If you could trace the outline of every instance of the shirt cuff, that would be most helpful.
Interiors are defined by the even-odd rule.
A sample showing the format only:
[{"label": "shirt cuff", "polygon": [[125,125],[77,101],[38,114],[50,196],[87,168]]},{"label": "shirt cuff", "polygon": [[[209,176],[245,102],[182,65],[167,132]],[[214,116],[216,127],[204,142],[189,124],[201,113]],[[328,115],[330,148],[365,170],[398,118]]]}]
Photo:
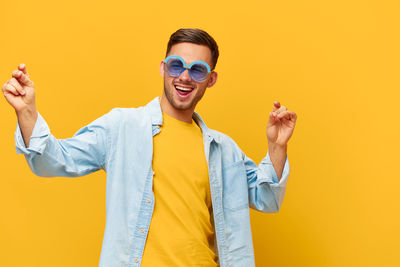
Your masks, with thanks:
[{"label": "shirt cuff", "polygon": [[33,152],[37,153],[42,154],[46,146],[48,138],[50,134],[49,128],[42,116],[38,113],[37,121],[36,122],[30,139],[29,145],[28,149],[25,145],[21,131],[17,121],[17,127],[15,133],[15,142],[16,150],[17,154],[24,154],[28,155]]},{"label": "shirt cuff", "polygon": [[266,156],[261,162],[262,165],[265,165],[266,169],[266,176],[270,178],[269,181],[261,181],[270,183],[271,186],[276,187],[285,187],[287,183],[289,174],[289,164],[288,157],[286,157],[286,159],[282,173],[281,179],[279,180],[274,167],[271,160],[268,152]]}]

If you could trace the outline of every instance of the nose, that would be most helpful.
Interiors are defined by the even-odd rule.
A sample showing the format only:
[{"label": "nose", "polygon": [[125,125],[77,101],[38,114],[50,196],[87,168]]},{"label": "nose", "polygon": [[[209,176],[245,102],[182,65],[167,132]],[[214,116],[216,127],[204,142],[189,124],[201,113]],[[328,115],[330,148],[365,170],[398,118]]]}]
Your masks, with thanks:
[{"label": "nose", "polygon": [[189,74],[189,70],[187,69],[185,69],[183,73],[179,76],[179,80],[184,81],[191,81],[191,78]]}]

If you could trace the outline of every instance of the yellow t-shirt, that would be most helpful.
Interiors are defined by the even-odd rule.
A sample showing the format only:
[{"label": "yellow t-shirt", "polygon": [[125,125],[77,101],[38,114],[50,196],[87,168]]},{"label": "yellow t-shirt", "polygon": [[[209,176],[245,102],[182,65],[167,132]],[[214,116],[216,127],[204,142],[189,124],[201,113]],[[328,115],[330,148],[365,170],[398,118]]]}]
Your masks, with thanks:
[{"label": "yellow t-shirt", "polygon": [[155,197],[154,210],[143,255],[141,267],[190,267],[194,266],[209,267],[217,266],[217,257],[213,251],[214,241],[214,230],[211,220],[212,206],[209,185],[208,169],[204,151],[202,132],[195,122],[190,123],[182,122],[163,113],[163,123],[160,133],[154,136],[153,168],[154,172],[153,183],[153,190]]}]

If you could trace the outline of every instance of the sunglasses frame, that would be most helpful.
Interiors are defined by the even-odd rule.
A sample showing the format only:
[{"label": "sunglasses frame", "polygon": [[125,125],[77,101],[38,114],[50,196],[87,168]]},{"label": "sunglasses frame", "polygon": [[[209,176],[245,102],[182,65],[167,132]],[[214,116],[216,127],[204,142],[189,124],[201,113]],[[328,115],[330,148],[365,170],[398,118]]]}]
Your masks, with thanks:
[{"label": "sunglasses frame", "polygon": [[[166,70],[167,74],[173,77],[179,77],[187,68],[190,78],[191,76],[191,79],[197,82],[201,82],[205,81],[207,76],[211,71],[211,69],[209,65],[205,62],[200,60],[194,61],[189,65],[187,65],[182,57],[175,55],[169,55],[163,62],[165,63],[164,68],[167,69],[166,66],[167,62],[172,59],[177,59],[182,62],[183,67],[181,72],[176,76],[172,75],[167,71]],[[194,79],[193,78],[191,74],[191,67],[196,64],[200,64],[205,66],[207,70],[208,71],[203,80],[200,80],[198,81]]]}]

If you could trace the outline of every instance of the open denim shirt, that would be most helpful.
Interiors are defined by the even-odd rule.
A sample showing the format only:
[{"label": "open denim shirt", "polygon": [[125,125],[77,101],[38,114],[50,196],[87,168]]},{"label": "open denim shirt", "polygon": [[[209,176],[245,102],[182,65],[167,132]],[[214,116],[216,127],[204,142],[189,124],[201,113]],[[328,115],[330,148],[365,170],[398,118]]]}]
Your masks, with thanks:
[{"label": "open denim shirt", "polygon": [[[25,146],[18,123],[15,135],[17,153],[24,154],[31,169],[36,175],[45,177],[60,176],[74,177],[85,175],[103,168],[107,172],[106,193],[106,222],[99,267],[126,267],[140,266],[155,201],[152,189],[152,181],[154,173],[152,169],[153,145],[153,136],[159,133],[163,120],[158,96],[145,106],[137,108],[116,108],[81,129],[71,138],[58,140],[51,134],[47,124],[39,113],[29,144],[29,149]],[[213,211],[212,218],[215,229],[216,245],[215,251],[219,257],[220,267],[249,267],[255,265],[250,222],[249,207],[264,212],[277,212],[282,203],[289,173],[289,164],[286,160],[282,176],[279,182],[268,153],[258,166],[244,154],[231,138],[207,127],[199,115],[194,113],[193,118],[200,127],[203,134],[205,156],[208,164],[210,187]]]}]

